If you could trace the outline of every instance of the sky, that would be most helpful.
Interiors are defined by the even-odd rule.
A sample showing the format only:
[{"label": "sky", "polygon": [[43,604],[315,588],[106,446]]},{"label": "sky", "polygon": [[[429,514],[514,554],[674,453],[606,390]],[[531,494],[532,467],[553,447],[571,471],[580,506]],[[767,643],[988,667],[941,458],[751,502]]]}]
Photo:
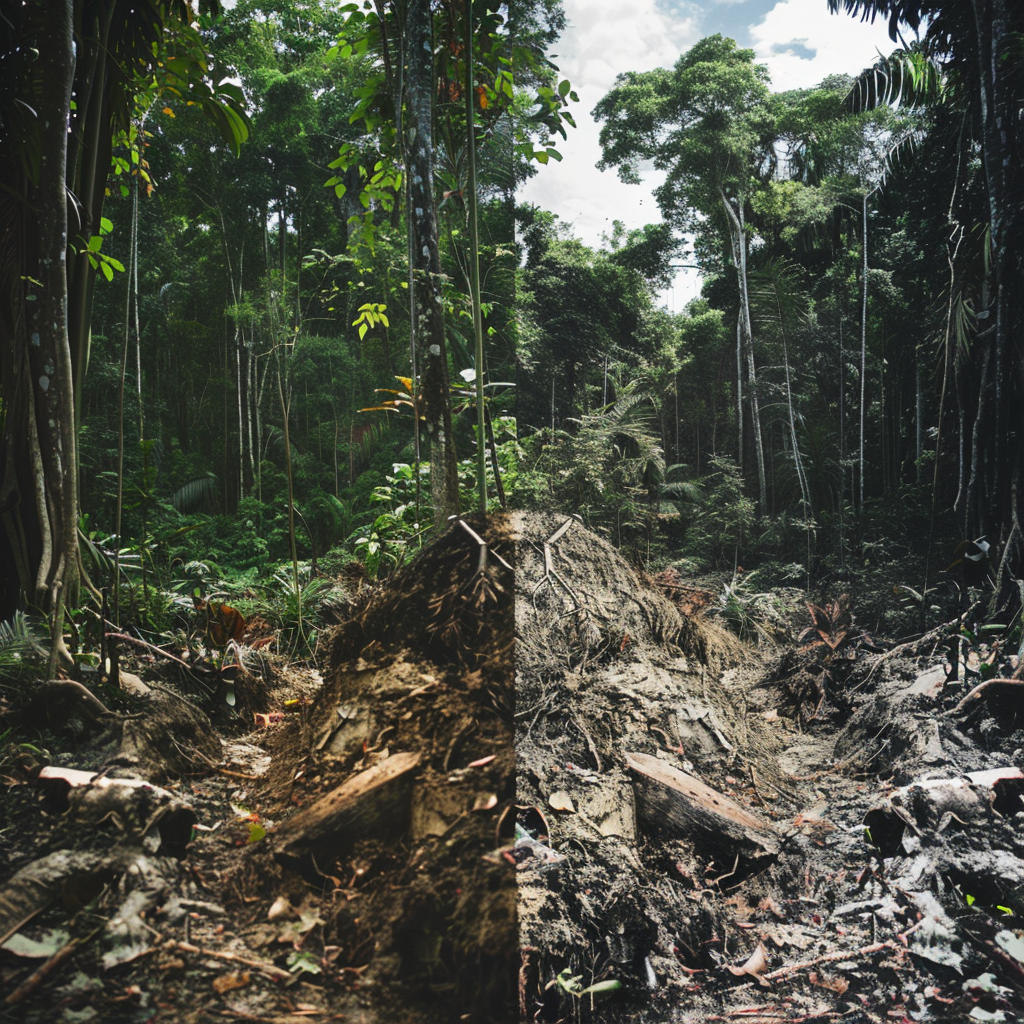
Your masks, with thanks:
[{"label": "sky", "polygon": [[[774,92],[814,86],[831,73],[856,74],[893,48],[883,19],[867,25],[845,14],[830,15],[826,0],[630,0],[563,0],[569,26],[554,48],[554,61],[578,94],[580,102],[571,109],[578,126],[557,146],[563,157],[561,163],[550,163],[523,187],[519,198],[556,213],[588,245],[597,246],[616,218],[629,230],[661,219],[648,182],[630,186],[619,181],[615,170],[599,171],[595,166],[600,157],[599,127],[589,114],[622,72],[673,66],[679,56],[700,39],[718,32],[734,39],[741,47],[754,49],[760,62],[768,65]],[[682,309],[699,291],[697,274],[683,270],[662,299],[672,310]]]}]

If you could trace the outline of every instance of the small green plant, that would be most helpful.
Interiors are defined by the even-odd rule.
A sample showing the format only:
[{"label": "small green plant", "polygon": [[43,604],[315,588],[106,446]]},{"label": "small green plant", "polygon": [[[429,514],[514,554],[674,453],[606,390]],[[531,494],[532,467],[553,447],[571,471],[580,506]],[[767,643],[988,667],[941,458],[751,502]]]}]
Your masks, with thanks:
[{"label": "small green plant", "polygon": [[799,646],[787,659],[790,671],[788,685],[791,697],[801,717],[805,705],[813,702],[813,711],[805,718],[809,720],[817,717],[830,693],[834,694],[835,684],[864,650],[877,650],[872,638],[857,626],[850,608],[850,596],[843,594],[821,606],[810,603],[806,605],[812,623],[800,633],[797,639]]},{"label": "small green plant", "polygon": [[322,974],[322,968],[318,959],[311,952],[304,950],[294,950],[289,954],[287,962],[289,971],[296,975],[307,974]]},{"label": "small green plant", "polygon": [[[386,510],[379,513],[371,524],[363,528],[353,543],[355,554],[364,562],[369,578],[376,578],[401,564],[407,555],[417,550],[428,527],[421,528],[417,517],[416,496],[416,470],[414,466],[402,463],[395,463],[385,485],[376,487],[371,497],[371,503],[387,506]],[[421,464],[419,468],[420,494],[424,500],[419,511],[427,522],[430,518],[430,512],[425,500],[429,492],[429,464]]]},{"label": "small green plant", "polygon": [[719,600],[719,613],[730,630],[746,642],[776,643],[780,630],[779,617],[770,593],[751,593],[737,579],[725,585]]},{"label": "small green plant", "polygon": [[331,582],[323,577],[309,577],[307,565],[300,565],[299,588],[296,592],[290,566],[284,564],[275,572],[260,610],[278,630],[282,648],[295,652],[303,648],[313,651],[317,634],[315,613],[332,588]]},{"label": "small green plant", "polygon": [[15,681],[45,669],[48,653],[36,631],[35,625],[28,619],[22,611],[17,610],[10,621],[0,623],[0,674],[8,681]]},{"label": "small green plant", "polygon": [[567,967],[560,972],[558,976],[548,984],[548,988],[558,985],[564,992],[576,998],[581,999],[586,996],[603,995],[621,989],[621,981],[611,979],[595,983],[585,987],[582,983],[582,976],[572,974],[571,968]]}]

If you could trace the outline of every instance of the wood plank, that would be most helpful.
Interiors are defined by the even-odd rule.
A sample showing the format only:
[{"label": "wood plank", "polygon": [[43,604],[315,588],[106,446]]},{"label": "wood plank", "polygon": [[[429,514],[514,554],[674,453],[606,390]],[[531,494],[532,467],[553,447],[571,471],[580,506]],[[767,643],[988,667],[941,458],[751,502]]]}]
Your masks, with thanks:
[{"label": "wood plank", "polygon": [[409,829],[412,776],[422,761],[421,754],[406,752],[393,755],[371,768],[359,773],[283,823],[275,831],[273,844],[277,861],[292,867],[303,866],[311,853],[323,868],[349,850],[358,840],[368,838],[393,838],[404,834]]},{"label": "wood plank", "polygon": [[642,826],[662,828],[672,834],[690,839],[715,851],[752,856],[778,853],[780,846],[780,838],[771,823],[688,774],[656,757],[641,753],[627,753],[626,760],[632,773],[637,799],[638,818]]}]

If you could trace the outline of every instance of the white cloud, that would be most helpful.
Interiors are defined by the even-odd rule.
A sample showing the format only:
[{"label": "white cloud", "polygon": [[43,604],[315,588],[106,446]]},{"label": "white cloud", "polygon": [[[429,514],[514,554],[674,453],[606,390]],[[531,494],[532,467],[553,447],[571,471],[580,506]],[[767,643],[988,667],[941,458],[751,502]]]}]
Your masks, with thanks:
[{"label": "white cloud", "polygon": [[[523,187],[520,198],[558,214],[587,245],[598,246],[602,232],[611,232],[612,220],[622,220],[628,230],[662,220],[651,192],[661,175],[649,174],[640,186],[620,183],[614,170],[599,172],[595,166],[601,155],[598,126],[589,113],[612,86],[618,72],[670,67],[703,36],[717,30],[742,40],[744,26],[735,23],[738,5],[722,0],[715,4],[729,22],[711,26],[705,6],[703,26],[693,18],[667,12],[652,0],[565,0],[569,28],[556,46],[555,62],[581,98],[572,111],[578,125],[558,147],[564,161],[549,164]],[[781,0],[758,24],[749,26],[749,43],[771,72],[774,91],[814,86],[829,74],[858,72],[877,59],[876,47],[886,54],[892,49],[883,21],[865,25],[850,16],[829,14],[826,0]],[[698,277],[693,271],[678,274],[675,288],[664,294],[662,299],[678,310],[697,293]]]},{"label": "white cloud", "polygon": [[[856,74],[877,60],[879,50],[887,55],[894,47],[887,33],[887,19],[878,19],[873,23],[864,23],[846,14],[830,14],[825,0],[782,0],[759,23],[750,27],[751,44],[760,61],[768,65],[774,91],[812,87],[829,75],[843,73]],[[813,51],[813,57],[807,56],[807,51]]]},{"label": "white cloud", "polygon": [[573,225],[574,233],[589,245],[599,245],[601,233],[610,232],[613,219],[623,220],[628,230],[662,219],[650,192],[651,184],[629,186],[619,181],[615,171],[600,172],[595,166],[601,155],[598,126],[589,113],[614,84],[616,75],[624,71],[643,71],[670,65],[699,38],[694,22],[660,12],[652,0],[624,4],[619,0],[566,0],[565,6],[570,26],[558,45],[555,60],[562,76],[570,80],[581,101],[571,109],[578,128],[568,130],[568,140],[557,145],[564,158],[561,163],[549,163],[521,191],[521,198],[557,213],[562,220]]}]

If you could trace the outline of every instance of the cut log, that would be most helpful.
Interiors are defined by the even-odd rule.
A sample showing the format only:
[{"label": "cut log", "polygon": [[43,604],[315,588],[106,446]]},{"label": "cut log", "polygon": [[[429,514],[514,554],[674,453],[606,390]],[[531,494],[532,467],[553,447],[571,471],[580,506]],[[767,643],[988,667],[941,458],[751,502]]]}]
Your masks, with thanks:
[{"label": "cut log", "polygon": [[898,849],[907,826],[919,835],[924,831],[936,830],[940,832],[954,823],[962,827],[990,822],[994,811],[997,815],[1012,816],[1024,806],[1024,772],[1016,765],[983,771],[968,772],[956,777],[921,780],[893,790],[883,803],[869,810],[864,821],[871,830],[874,841],[888,856]]},{"label": "cut log", "polygon": [[130,778],[113,778],[75,769],[47,765],[40,772],[35,783],[42,789],[53,807],[67,814],[67,828],[85,833],[100,828],[105,822],[116,821],[123,838],[138,842],[148,851],[161,855],[184,859],[198,817],[192,807],[173,793],[140,779]]},{"label": "cut log", "polygon": [[63,898],[65,904],[77,909],[91,901],[118,872],[121,864],[119,855],[92,851],[78,851],[60,850],[27,864],[14,874],[0,891],[0,943],[4,942],[21,927],[57,899]]},{"label": "cut log", "polygon": [[648,828],[657,826],[676,836],[688,838],[718,854],[754,858],[777,854],[780,848],[780,838],[771,823],[731,800],[694,777],[655,757],[641,753],[627,753],[626,760],[634,778],[639,824]]},{"label": "cut log", "polygon": [[358,840],[368,838],[388,839],[402,835],[409,829],[412,777],[421,762],[421,755],[409,752],[393,755],[371,768],[356,775],[283,823],[276,831],[273,844],[276,859],[286,866],[300,870],[308,866],[311,855],[315,866],[325,867],[350,849]]}]

